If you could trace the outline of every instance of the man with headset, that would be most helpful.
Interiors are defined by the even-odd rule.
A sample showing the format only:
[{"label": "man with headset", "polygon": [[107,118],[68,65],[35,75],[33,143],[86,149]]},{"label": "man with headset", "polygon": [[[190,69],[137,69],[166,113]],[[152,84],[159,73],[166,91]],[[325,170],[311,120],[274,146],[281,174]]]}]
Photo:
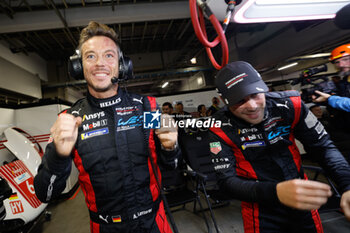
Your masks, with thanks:
[{"label": "man with headset", "polygon": [[245,232],[278,232],[282,233],[289,232],[323,232],[317,209],[326,202],[331,195],[331,190],[329,185],[319,182],[306,180],[301,161],[301,157],[294,138],[299,140],[317,155],[315,159],[338,185],[343,192],[341,206],[346,216],[350,221],[350,166],[333,144],[323,126],[302,102],[299,93],[295,91],[279,92],[268,92],[268,88],[261,78],[260,74],[248,63],[240,61],[230,63],[218,72],[215,83],[219,92],[226,106],[214,115],[215,119],[222,121],[222,128],[210,128],[209,144],[214,168],[217,173],[220,186],[224,192],[234,198],[242,200],[242,214]]},{"label": "man with headset", "polygon": [[59,195],[65,188],[66,180],[70,173],[72,159],[79,171],[79,181],[85,196],[90,215],[90,228],[93,233],[125,232],[130,233],[165,233],[172,232],[166,218],[163,202],[160,198],[160,173],[157,163],[162,162],[175,168],[180,151],[177,147],[177,130],[172,131],[147,129],[143,127],[143,112],[148,111],[154,111],[158,109],[155,98],[128,93],[118,86],[118,79],[127,70],[117,42],[117,36],[114,30],[105,25],[94,22],[90,22],[88,26],[81,31],[79,46],[82,62],[83,74],[86,80],[88,89],[87,97],[77,101],[71,108],[61,113],[51,129],[52,142],[48,144],[43,159],[34,182],[36,194],[42,202],[48,202]]}]

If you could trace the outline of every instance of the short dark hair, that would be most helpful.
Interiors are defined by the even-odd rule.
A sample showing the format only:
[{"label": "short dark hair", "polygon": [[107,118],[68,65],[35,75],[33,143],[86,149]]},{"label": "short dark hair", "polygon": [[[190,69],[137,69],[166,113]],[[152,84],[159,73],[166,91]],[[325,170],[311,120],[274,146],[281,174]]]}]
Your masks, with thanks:
[{"label": "short dark hair", "polygon": [[199,106],[198,104],[197,111],[200,112],[203,106],[206,106],[204,104],[200,104]]},{"label": "short dark hair", "polygon": [[320,105],[315,104],[311,106],[310,105],[309,110],[311,110],[316,107],[320,107]]},{"label": "short dark hair", "polygon": [[173,109],[173,107],[171,103],[169,102],[165,102],[165,104],[164,102],[162,106],[167,106],[172,109]]},{"label": "short dark hair", "polygon": [[183,106],[182,102],[179,102],[175,105],[182,105]]},{"label": "short dark hair", "polygon": [[111,28],[104,24],[99,23],[94,21],[90,21],[87,27],[86,27],[81,31],[80,36],[78,48],[80,50],[83,43],[84,43],[91,38],[95,36],[105,36],[109,38],[114,41],[118,48],[120,47],[118,41],[118,36],[116,32]]}]

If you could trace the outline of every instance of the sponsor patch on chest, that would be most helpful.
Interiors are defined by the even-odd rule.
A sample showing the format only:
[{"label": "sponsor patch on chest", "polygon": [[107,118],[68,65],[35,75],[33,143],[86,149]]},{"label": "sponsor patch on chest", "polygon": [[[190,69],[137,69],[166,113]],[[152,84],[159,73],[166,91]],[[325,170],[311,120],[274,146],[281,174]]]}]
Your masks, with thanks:
[{"label": "sponsor patch on chest", "polygon": [[84,131],[95,129],[100,127],[107,126],[107,119],[103,119],[101,120],[100,120],[86,124],[82,124],[84,125],[82,126]]},{"label": "sponsor patch on chest", "polygon": [[256,141],[252,142],[247,142],[245,143],[241,146],[244,151],[246,148],[253,147],[260,147],[265,146],[265,142],[263,141]]},{"label": "sponsor patch on chest", "polygon": [[211,143],[210,144],[210,149],[211,153],[215,154],[216,155],[222,150],[221,143],[219,142],[213,142]]},{"label": "sponsor patch on chest", "polygon": [[86,133],[82,133],[81,136],[81,140],[83,140],[94,137],[108,134],[109,132],[108,128],[107,127],[105,128],[99,129],[91,131]]},{"label": "sponsor patch on chest", "polygon": [[135,128],[143,125],[143,116],[141,115],[136,115],[129,117],[130,118],[119,119],[117,123],[117,131],[123,131],[133,129]]}]

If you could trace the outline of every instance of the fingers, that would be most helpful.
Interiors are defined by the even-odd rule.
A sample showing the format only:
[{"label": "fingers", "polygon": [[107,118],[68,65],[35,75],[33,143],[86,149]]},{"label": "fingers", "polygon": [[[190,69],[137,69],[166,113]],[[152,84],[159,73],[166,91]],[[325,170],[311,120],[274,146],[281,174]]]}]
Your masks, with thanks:
[{"label": "fingers", "polygon": [[79,123],[81,124],[82,119],[79,117],[81,119],[76,119],[73,115],[69,114],[60,114],[57,119],[52,128],[51,127],[51,132],[55,139],[55,136],[60,138],[63,137],[63,138],[67,137],[67,134],[70,134],[75,131]]},{"label": "fingers", "polygon": [[328,198],[328,196],[311,196],[307,195],[303,196],[304,195],[298,195],[300,196],[296,198],[296,208],[301,209],[308,210],[317,209],[319,208],[327,202]]},{"label": "fingers", "polygon": [[345,204],[347,205],[341,204],[342,211],[343,209],[344,214],[348,221],[350,221],[350,205],[349,203]]},{"label": "fingers", "polygon": [[79,127],[82,123],[82,118],[79,116],[75,118],[76,122],[76,125]]},{"label": "fingers", "polygon": [[159,132],[157,133],[156,131],[156,133],[158,137],[161,141],[164,140],[172,140],[177,139],[177,132],[176,132],[162,131],[164,132]]},{"label": "fingers", "polygon": [[156,133],[163,147],[167,149],[172,149],[176,143],[178,134],[175,132],[174,132],[165,131]]},{"label": "fingers", "polygon": [[327,99],[332,95],[316,90],[315,89],[315,93],[319,95],[319,97],[315,99],[315,102],[322,102],[327,101]]},{"label": "fingers", "polygon": [[341,200],[340,205],[343,211],[346,218],[350,221],[350,190],[345,192],[344,192],[341,198]]},{"label": "fingers", "polygon": [[307,189],[311,189],[316,191],[317,190],[322,190],[331,192],[331,187],[327,184],[316,181],[309,180],[305,180],[295,179],[297,180],[293,180],[298,187],[302,187]]},{"label": "fingers", "polygon": [[72,150],[74,146],[77,139],[79,125],[83,122],[81,117],[74,117],[73,115],[69,114],[60,114],[57,119],[50,131],[53,138],[57,153],[63,156],[68,156]]},{"label": "fingers", "polygon": [[278,197],[281,202],[282,203],[288,206],[299,209],[306,210],[318,209],[322,205],[326,203],[328,199],[332,194],[330,186],[321,182],[311,181],[305,180],[295,179],[293,180],[285,181],[278,184],[276,188]]},{"label": "fingers", "polygon": [[315,204],[307,203],[297,202],[295,206],[289,206],[300,210],[314,210],[318,209],[328,201],[324,202],[320,204]]},{"label": "fingers", "polygon": [[300,182],[297,187],[296,192],[297,208],[306,209],[306,210],[313,209],[317,209],[327,202],[328,198],[332,195],[329,185],[323,183],[312,181],[300,180]]}]

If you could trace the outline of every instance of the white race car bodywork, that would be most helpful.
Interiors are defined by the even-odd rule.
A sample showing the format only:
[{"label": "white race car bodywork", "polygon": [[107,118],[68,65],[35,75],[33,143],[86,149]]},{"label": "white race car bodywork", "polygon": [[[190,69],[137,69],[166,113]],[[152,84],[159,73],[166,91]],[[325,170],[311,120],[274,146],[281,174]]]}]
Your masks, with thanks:
[{"label": "white race car bodywork", "polygon": [[[14,226],[18,226],[26,224],[34,220],[43,212],[47,205],[47,204],[40,202],[36,196],[33,183],[35,175],[37,174],[38,168],[41,162],[41,157],[43,154],[40,144],[36,142],[34,138],[17,128],[8,128],[2,133],[4,133],[2,142],[1,149],[4,149],[0,155],[0,176],[5,179],[10,186],[14,194],[3,202],[6,210],[6,216],[4,222],[8,221],[9,225],[13,225],[12,221],[17,221]],[[73,166],[70,178],[67,181],[67,185],[65,191],[62,193],[68,193],[77,184],[78,176],[78,170]]]},{"label": "white race car bodywork", "polygon": [[[3,132],[7,140],[2,144],[12,153],[13,158],[7,156],[7,161],[2,160],[2,165],[0,168],[0,176],[7,180],[14,194],[8,199],[4,200],[4,204],[6,211],[6,216],[3,221],[13,220],[17,219],[18,221],[17,225],[25,224],[32,221],[42,213],[47,205],[39,201],[35,194],[33,182],[34,181],[34,177],[37,173],[37,169],[41,162],[41,157],[34,145],[29,139],[19,132],[12,128],[8,128]],[[8,161],[9,159],[13,160]]]}]

